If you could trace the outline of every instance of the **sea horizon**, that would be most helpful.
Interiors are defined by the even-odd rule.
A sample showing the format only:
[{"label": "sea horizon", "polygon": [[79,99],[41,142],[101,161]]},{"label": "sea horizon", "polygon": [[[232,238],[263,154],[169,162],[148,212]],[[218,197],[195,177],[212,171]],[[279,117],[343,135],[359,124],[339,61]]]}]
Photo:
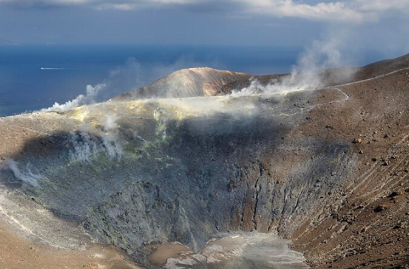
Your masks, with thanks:
[{"label": "sea horizon", "polygon": [[[55,102],[64,103],[80,95],[85,93],[87,85],[96,85],[110,80],[114,84],[113,91],[105,95],[103,101],[122,93],[148,84],[174,71],[185,68],[198,67],[206,67],[248,73],[256,75],[269,74],[289,73],[297,61],[304,48],[295,46],[267,46],[205,45],[148,45],[142,44],[136,45],[96,44],[74,45],[50,45],[33,44],[29,45],[0,45],[0,117],[38,110],[52,106]],[[356,64],[360,65],[381,59],[378,54],[369,52]]]}]

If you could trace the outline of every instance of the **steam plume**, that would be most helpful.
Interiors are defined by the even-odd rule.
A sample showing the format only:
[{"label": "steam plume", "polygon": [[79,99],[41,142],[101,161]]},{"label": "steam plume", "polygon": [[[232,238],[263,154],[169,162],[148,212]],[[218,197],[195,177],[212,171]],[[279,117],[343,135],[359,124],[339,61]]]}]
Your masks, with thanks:
[{"label": "steam plume", "polygon": [[13,173],[16,178],[24,182],[25,183],[35,187],[39,187],[39,183],[40,181],[45,179],[45,177],[44,177],[37,172],[33,172],[33,170],[36,170],[34,166],[29,163],[26,166],[23,170],[19,169],[18,164],[17,162],[11,159],[7,159],[4,163],[6,167],[8,167]]},{"label": "steam plume", "polygon": [[78,161],[91,163],[93,157],[96,157],[97,152],[106,152],[110,159],[120,159],[123,152],[119,137],[118,124],[115,122],[119,119],[116,115],[112,114],[105,115],[105,120],[102,129],[97,130],[94,126],[87,124],[80,125],[80,130],[77,132],[71,131],[70,133],[68,145],[70,149],[69,153],[71,161]]},{"label": "steam plume", "polygon": [[[320,74],[323,69],[330,68],[339,67],[345,62],[343,59],[340,48],[341,48],[340,36],[336,35],[331,35],[328,38],[313,42],[311,46],[304,51],[299,58],[297,66],[293,66],[291,73],[284,78],[271,80],[267,85],[263,85],[256,79],[252,78],[249,86],[238,90],[234,90],[231,95],[233,97],[255,94],[265,94],[284,93],[292,91],[311,91],[323,87],[324,83]],[[346,72],[341,75],[343,76],[351,76],[351,73]]]},{"label": "steam plume", "polygon": [[50,108],[43,109],[43,111],[55,111],[64,112],[80,106],[92,104],[105,101],[119,94],[130,91],[134,89],[145,85],[174,71],[185,68],[201,65],[190,58],[186,56],[181,56],[178,60],[171,64],[155,63],[143,66],[133,58],[128,59],[124,65],[111,71],[107,79],[100,83],[94,86],[90,85],[86,85],[86,93],[78,96],[74,99],[63,104],[56,103]]}]

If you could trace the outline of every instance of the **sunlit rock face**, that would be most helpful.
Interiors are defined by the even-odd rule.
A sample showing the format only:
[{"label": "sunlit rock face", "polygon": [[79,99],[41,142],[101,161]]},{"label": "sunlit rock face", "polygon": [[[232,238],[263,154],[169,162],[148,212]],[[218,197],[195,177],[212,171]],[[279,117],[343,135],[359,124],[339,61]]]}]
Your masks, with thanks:
[{"label": "sunlit rock face", "polygon": [[[312,92],[300,91],[259,94],[214,96],[204,89],[215,89],[227,81],[238,82],[237,76],[245,76],[247,87],[249,75],[217,72],[208,78],[200,69],[171,74],[162,85],[158,81],[153,96],[138,90],[127,97],[100,104],[81,107],[63,113],[47,112],[20,115],[0,119],[1,193],[1,209],[34,236],[41,234],[41,240],[68,247],[80,243],[80,231],[85,232],[97,241],[115,245],[150,267],[148,257],[154,244],[177,241],[213,261],[214,254],[205,255],[208,240],[224,233],[257,231],[271,236],[240,239],[227,245],[219,264],[244,268],[255,260],[261,266],[276,268],[270,260],[255,259],[257,252],[277,248],[274,242],[287,246],[289,242],[281,242],[273,233],[292,240],[298,250],[305,251],[308,262],[313,265],[336,263],[352,249],[366,241],[356,231],[376,224],[377,212],[371,208],[395,190],[403,200],[384,207],[404,206],[407,184],[400,185],[402,173],[382,173],[384,166],[403,170],[404,161],[395,164],[388,150],[394,145],[394,155],[406,155],[402,141],[409,117],[402,113],[408,105],[404,100],[408,85],[405,70],[367,81],[325,88]],[[241,240],[261,245],[239,256],[233,256]],[[396,125],[380,143],[378,137],[369,138],[368,130],[374,135],[375,130],[386,132],[386,125]],[[173,84],[176,90],[185,87],[186,92],[173,98],[162,96]],[[186,76],[200,76],[199,84],[183,86]],[[388,220],[404,219],[401,209],[389,212]],[[79,223],[79,230],[70,224],[71,230],[62,229],[68,220]],[[12,215],[17,204],[27,208],[22,214]],[[407,228],[391,229],[389,235],[396,236]],[[305,265],[297,254],[291,255],[301,268]],[[403,238],[393,245],[397,248],[406,242]],[[376,94],[374,88],[382,89],[382,98]],[[182,264],[194,256],[174,261]],[[378,160],[388,161],[385,166]],[[364,183],[370,179],[371,187]]]}]

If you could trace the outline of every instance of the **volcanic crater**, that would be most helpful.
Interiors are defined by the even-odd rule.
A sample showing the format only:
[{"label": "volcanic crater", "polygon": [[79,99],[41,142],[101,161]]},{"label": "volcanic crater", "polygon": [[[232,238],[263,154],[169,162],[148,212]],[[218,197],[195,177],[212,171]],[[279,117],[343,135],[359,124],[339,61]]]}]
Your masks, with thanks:
[{"label": "volcanic crater", "polygon": [[[409,264],[409,120],[407,96],[409,91],[409,55],[359,68],[322,70],[318,75],[323,83],[319,89],[269,92],[262,91],[267,85],[281,83],[287,75],[271,75],[259,76],[205,68],[184,69],[146,86],[99,104],[84,106],[66,111],[34,112],[0,119],[0,211],[5,216],[3,225],[36,243],[64,249],[83,249],[92,242],[115,246],[140,266],[151,268],[403,268]],[[249,87],[256,79],[261,90],[241,95],[235,90]],[[126,268],[131,265],[111,264],[111,268]]]}]

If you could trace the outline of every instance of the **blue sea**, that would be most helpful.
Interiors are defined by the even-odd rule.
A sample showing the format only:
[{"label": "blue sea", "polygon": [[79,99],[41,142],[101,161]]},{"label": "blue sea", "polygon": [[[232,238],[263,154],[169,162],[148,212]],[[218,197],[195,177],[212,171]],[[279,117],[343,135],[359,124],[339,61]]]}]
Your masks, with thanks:
[{"label": "blue sea", "polygon": [[0,46],[0,116],[4,116],[46,108],[52,106],[55,102],[64,103],[73,99],[80,94],[84,94],[87,85],[96,85],[100,83],[108,83],[110,91],[105,93],[100,101],[108,99],[119,94],[147,84],[181,68],[200,67],[210,67],[254,74],[272,74],[289,72],[303,49],[299,47],[251,47],[229,46],[188,46],[130,45],[92,45],[80,46],[32,45],[30,46]]}]

